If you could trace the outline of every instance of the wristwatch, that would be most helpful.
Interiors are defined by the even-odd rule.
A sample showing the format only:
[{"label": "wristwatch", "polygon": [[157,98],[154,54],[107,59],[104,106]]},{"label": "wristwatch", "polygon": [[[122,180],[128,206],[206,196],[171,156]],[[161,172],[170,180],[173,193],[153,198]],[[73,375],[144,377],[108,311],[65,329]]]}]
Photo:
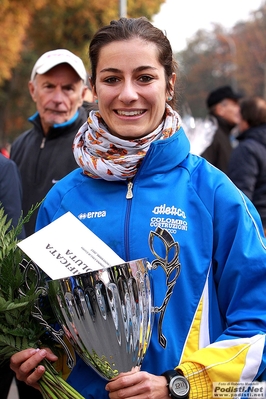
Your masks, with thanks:
[{"label": "wristwatch", "polygon": [[179,369],[175,369],[177,370],[169,370],[161,374],[166,378],[168,384],[169,396],[174,399],[188,399],[189,397],[190,386],[188,380],[184,377],[183,372]]}]

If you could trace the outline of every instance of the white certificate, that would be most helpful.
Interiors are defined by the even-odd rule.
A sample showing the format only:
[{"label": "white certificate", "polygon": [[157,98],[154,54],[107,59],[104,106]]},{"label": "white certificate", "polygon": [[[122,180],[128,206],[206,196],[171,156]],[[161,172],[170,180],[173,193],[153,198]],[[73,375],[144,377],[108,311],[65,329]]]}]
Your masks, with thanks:
[{"label": "white certificate", "polygon": [[52,279],[59,279],[97,270],[124,263],[124,261],[107,245],[81,222],[72,214],[68,212],[45,227],[32,235],[21,241],[18,244],[22,251],[26,253],[31,260],[35,263]]}]

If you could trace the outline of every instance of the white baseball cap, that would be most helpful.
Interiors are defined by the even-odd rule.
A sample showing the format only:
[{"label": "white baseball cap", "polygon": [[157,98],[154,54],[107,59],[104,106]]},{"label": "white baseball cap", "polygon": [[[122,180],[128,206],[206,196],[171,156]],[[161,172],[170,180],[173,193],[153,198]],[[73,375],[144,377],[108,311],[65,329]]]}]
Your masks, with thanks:
[{"label": "white baseball cap", "polygon": [[87,79],[87,73],[84,65],[81,59],[68,50],[64,49],[58,49],[56,50],[49,51],[45,53],[38,59],[33,68],[31,75],[31,80],[33,80],[36,74],[43,74],[45,73],[54,67],[62,63],[66,63],[70,65],[76,72],[85,83]]}]

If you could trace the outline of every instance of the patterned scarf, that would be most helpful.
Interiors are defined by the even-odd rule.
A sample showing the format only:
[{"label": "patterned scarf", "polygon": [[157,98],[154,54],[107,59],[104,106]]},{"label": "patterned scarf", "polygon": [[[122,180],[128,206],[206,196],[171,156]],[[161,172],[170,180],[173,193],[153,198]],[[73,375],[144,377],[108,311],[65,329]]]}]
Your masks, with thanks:
[{"label": "patterned scarf", "polygon": [[119,138],[109,133],[99,111],[91,111],[87,120],[78,131],[73,143],[73,152],[77,163],[83,170],[85,174],[93,178],[100,178],[111,181],[118,180],[126,180],[134,177],[140,165],[150,146],[153,141],[166,139],[174,134],[180,127],[180,116],[166,103],[165,120],[152,132],[145,137],[129,140]]}]

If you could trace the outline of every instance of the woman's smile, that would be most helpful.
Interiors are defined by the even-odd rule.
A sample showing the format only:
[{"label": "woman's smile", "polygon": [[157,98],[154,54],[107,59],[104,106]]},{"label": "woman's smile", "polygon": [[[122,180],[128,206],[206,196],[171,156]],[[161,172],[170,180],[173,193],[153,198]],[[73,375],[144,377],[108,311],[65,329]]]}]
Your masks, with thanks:
[{"label": "woman's smile", "polygon": [[115,111],[119,116],[130,117],[134,117],[142,115],[145,113],[145,110],[115,110]]}]

